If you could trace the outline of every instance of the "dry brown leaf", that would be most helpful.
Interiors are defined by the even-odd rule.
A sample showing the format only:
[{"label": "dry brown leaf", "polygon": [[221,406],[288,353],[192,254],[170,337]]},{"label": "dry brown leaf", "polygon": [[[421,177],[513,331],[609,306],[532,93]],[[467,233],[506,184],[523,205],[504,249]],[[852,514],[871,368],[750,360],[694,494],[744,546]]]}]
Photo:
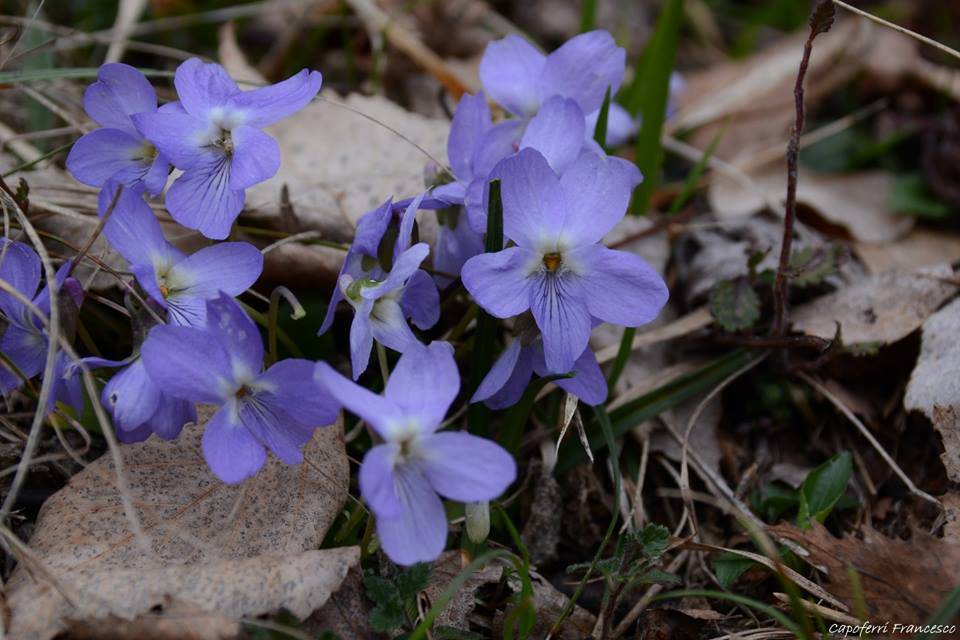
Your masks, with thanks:
[{"label": "dry brown leaf", "polygon": [[168,597],[164,599],[162,613],[148,613],[131,620],[126,620],[110,616],[101,620],[68,621],[70,638],[97,640],[125,640],[133,638],[140,640],[164,640],[176,638],[186,640],[201,640],[207,638],[228,638],[237,636],[241,629],[239,622],[226,617],[219,613],[206,611],[197,605]]},{"label": "dry brown leaf", "polygon": [[906,409],[922,411],[931,421],[943,440],[944,451],[941,455],[948,477],[955,482],[960,482],[960,379],[957,375],[960,369],[960,299],[957,299],[929,317],[923,324],[921,351],[906,391],[904,405]]},{"label": "dry brown leaf", "polygon": [[[122,448],[126,478],[149,548],[143,550],[131,530],[123,509],[110,456],[104,456],[89,465],[43,505],[29,546],[33,556],[58,583],[32,578],[21,563],[6,587],[13,620],[14,637],[49,638],[63,629],[64,619],[100,618],[109,615],[132,620],[169,596],[206,606],[218,588],[229,592],[234,604],[217,610],[251,615],[283,606],[304,617],[310,613],[309,607],[322,605],[319,595],[336,588],[356,554],[353,550],[315,551],[348,496],[349,470],[340,426],[318,429],[304,451],[306,463],[290,467],[271,457],[258,475],[239,485],[225,485],[209,472],[200,450],[201,426],[188,426],[176,441],[151,440]],[[316,572],[302,571],[309,564]]]},{"label": "dry brown leaf", "polygon": [[864,278],[853,284],[800,306],[790,313],[795,330],[828,339],[835,335],[837,323],[841,326],[843,342],[848,345],[869,343],[888,344],[907,336],[922,325],[957,289],[956,285],[943,281],[954,277],[953,271],[948,265],[908,272],[894,271]]},{"label": "dry brown leaf", "polygon": [[770,528],[777,534],[800,544],[810,552],[810,563],[827,568],[830,581],[829,590],[854,610],[856,594],[847,573],[851,566],[859,575],[869,620],[895,622],[905,624],[920,624],[926,622],[956,585],[960,564],[960,545],[949,543],[916,530],[910,540],[891,539],[872,529],[862,531],[863,540],[851,534],[839,539],[815,521],[811,530],[800,530],[787,523]]},{"label": "dry brown leaf", "polygon": [[916,227],[910,233],[894,242],[879,245],[862,243],[853,243],[853,250],[870,273],[876,274],[895,269],[910,271],[924,267],[960,261],[960,237],[954,234],[940,232]]},{"label": "dry brown leaf", "polygon": [[311,615],[303,624],[303,630],[315,637],[326,631],[333,632],[345,640],[351,638],[373,639],[387,638],[386,634],[376,632],[370,627],[369,616],[375,605],[366,595],[361,567],[358,565],[350,570],[338,589],[322,607]]},{"label": "dry brown leaf", "polygon": [[[529,572],[537,616],[535,625],[528,637],[535,638],[545,638],[549,630],[569,602],[568,597],[553,586],[545,577],[534,571]],[[560,640],[581,640],[590,636],[597,620],[592,613],[576,604],[572,611],[555,634],[550,637]],[[520,593],[522,588],[521,580],[516,573],[509,573],[507,580],[508,586],[516,593]],[[495,627],[502,626],[503,612],[498,612]],[[501,635],[498,628],[497,638]]]},{"label": "dry brown leaf", "polygon": [[[892,180],[889,173],[882,171],[868,171],[846,174],[828,174],[801,167],[798,174],[797,203],[810,207],[822,220],[808,222],[825,233],[845,240],[852,239],[868,244],[880,244],[887,243],[908,233],[914,224],[913,218],[898,215],[888,206]],[[728,177],[716,176],[710,186],[708,194],[713,211],[721,219],[747,216],[766,208],[768,199],[782,201],[786,193],[787,172],[784,163],[780,162],[749,173],[755,190],[745,189],[741,184]]]},{"label": "dry brown leaf", "polygon": [[[696,128],[692,141],[697,147],[706,148],[723,126],[727,127],[716,149],[716,156],[732,162],[748,159],[776,144],[786,144],[794,114],[792,90],[796,77],[806,33],[806,29],[758,52],[745,60],[712,66],[702,72],[686,75],[686,88],[679,100],[680,112],[667,124],[670,132]],[[863,65],[862,58],[871,48],[871,38],[877,28],[866,20],[855,18],[846,18],[837,21],[832,30],[818,38],[814,47],[807,78],[806,91],[808,104],[815,104],[818,99],[849,80]]]},{"label": "dry brown leaf", "polygon": [[247,190],[247,209],[275,217],[283,184],[289,186],[291,203],[303,228],[321,230],[329,239],[345,241],[351,238],[357,219],[389,197],[401,198],[424,191],[424,165],[433,158],[445,163],[445,146],[449,123],[411,113],[381,97],[368,97],[354,94],[342,99],[331,91],[324,91],[321,97],[293,116],[266,130],[278,140],[284,160],[276,177]]},{"label": "dry brown leaf", "polygon": [[[476,591],[483,586],[500,581],[504,568],[499,564],[488,564],[473,573],[442,610],[436,620],[434,628],[447,626],[462,630],[469,630],[468,618],[476,606]],[[442,594],[466,566],[459,551],[449,551],[444,553],[433,563],[428,584],[424,592],[431,603],[438,601]]]}]

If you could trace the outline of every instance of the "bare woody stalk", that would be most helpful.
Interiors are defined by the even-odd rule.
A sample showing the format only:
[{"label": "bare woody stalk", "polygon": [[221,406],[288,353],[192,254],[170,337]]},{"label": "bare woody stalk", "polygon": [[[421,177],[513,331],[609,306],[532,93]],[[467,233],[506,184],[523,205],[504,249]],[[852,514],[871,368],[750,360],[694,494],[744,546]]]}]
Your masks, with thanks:
[{"label": "bare woody stalk", "polygon": [[787,192],[785,204],[784,229],[780,257],[773,290],[774,312],[771,335],[780,336],[785,334],[788,302],[788,272],[796,215],[796,196],[798,173],[799,140],[804,126],[805,116],[804,93],[804,81],[808,68],[814,39],[831,28],[835,15],[835,9],[832,0],[820,0],[809,18],[810,33],[806,41],[794,89],[796,119],[791,134],[786,153],[787,167]]}]

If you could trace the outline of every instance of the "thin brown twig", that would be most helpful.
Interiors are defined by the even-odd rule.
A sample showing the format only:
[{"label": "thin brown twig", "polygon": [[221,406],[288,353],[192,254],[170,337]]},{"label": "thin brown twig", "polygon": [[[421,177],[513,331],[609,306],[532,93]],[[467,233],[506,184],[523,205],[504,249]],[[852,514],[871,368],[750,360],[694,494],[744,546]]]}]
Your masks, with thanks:
[{"label": "thin brown twig", "polygon": [[810,33],[805,43],[794,89],[794,96],[796,117],[786,152],[787,167],[787,193],[784,208],[784,228],[780,256],[773,289],[774,307],[774,317],[771,329],[771,336],[782,336],[785,332],[788,301],[787,273],[789,265],[796,215],[796,200],[798,173],[799,143],[805,120],[804,89],[804,81],[808,68],[814,39],[832,26],[835,9],[831,0],[820,0],[810,17]]}]

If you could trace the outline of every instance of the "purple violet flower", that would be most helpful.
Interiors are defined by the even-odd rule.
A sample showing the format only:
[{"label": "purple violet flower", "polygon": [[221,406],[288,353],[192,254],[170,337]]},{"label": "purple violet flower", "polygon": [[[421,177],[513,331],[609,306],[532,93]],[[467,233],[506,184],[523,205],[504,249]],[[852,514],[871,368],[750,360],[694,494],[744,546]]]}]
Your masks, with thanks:
[{"label": "purple violet flower", "polygon": [[66,160],[67,169],[79,182],[96,187],[103,187],[110,179],[123,184],[130,190],[139,193],[145,190],[152,195],[160,194],[165,186],[170,166],[168,161],[135,127],[131,118],[136,114],[157,113],[157,96],[151,84],[137,69],[123,63],[110,63],[100,67],[96,81],[87,88],[84,95],[84,107],[87,114],[102,127],[77,139]]},{"label": "purple violet flower", "polygon": [[516,478],[516,464],[508,452],[494,442],[463,432],[436,432],[459,391],[460,380],[451,344],[435,341],[429,346],[409,351],[402,356],[390,377],[383,396],[376,395],[345,378],[325,363],[318,363],[315,374],[317,382],[346,407],[373,427],[385,441],[367,452],[360,468],[359,483],[361,494],[376,516],[377,533],[383,550],[396,564],[407,565],[436,559],[444,549],[447,532],[447,519],[440,496],[463,502],[489,501],[500,495]]},{"label": "purple violet flower", "polygon": [[215,404],[220,407],[207,424],[202,440],[204,457],[214,474],[226,483],[238,483],[255,474],[265,464],[267,448],[286,464],[297,464],[303,461],[301,447],[309,441],[316,427],[334,423],[339,408],[334,400],[313,383],[313,363],[302,359],[284,359],[262,372],[264,351],[260,334],[253,322],[230,296],[222,294],[216,299],[207,301],[207,329],[163,325],[154,327],[141,348],[143,363],[151,380],[164,394],[190,402]]},{"label": "purple violet flower", "polygon": [[[615,102],[611,102],[608,113],[607,132],[605,143],[607,147],[617,147],[627,142],[632,136],[638,132],[642,123],[640,117],[633,118],[626,109]],[[670,77],[669,90],[669,98],[666,113],[668,119],[675,115],[678,109],[678,101],[686,86],[683,76],[677,72],[673,72]],[[586,116],[586,135],[592,141],[600,112],[600,108]]]},{"label": "purple violet flower", "polygon": [[[142,442],[155,432],[161,439],[170,440],[176,438],[186,423],[197,421],[197,416],[193,403],[165,395],[150,378],[139,354],[134,354],[131,358],[119,361],[93,357],[82,359],[89,369],[123,367],[108,380],[101,394],[101,403],[110,413],[118,440],[124,443]],[[78,373],[79,369],[75,366],[72,373]]]},{"label": "purple violet flower", "polygon": [[607,31],[596,30],[581,34],[571,39],[549,55],[542,54],[531,44],[520,36],[510,35],[487,46],[480,64],[480,77],[485,91],[509,112],[520,118],[531,118],[549,98],[557,95],[574,99],[585,114],[598,110],[601,106],[607,88],[616,93],[624,76],[626,56],[624,49],[618,46]]},{"label": "purple violet flower", "polygon": [[[43,372],[50,340],[41,320],[35,316],[25,304],[6,291],[0,291],[0,311],[7,323],[0,339],[0,351],[28,380]],[[36,253],[26,244],[0,237],[0,278],[31,301],[44,314],[50,313],[50,298],[49,287],[45,286],[37,293],[41,277],[41,262]],[[53,373],[55,379],[48,410],[59,400],[78,410],[82,409],[83,400],[78,381],[68,374],[71,363],[64,352],[58,353]],[[74,305],[74,312],[83,301],[83,290],[78,281],[68,275],[72,266],[66,263],[57,270],[57,292]],[[23,380],[0,361],[0,394],[5,396],[21,386]],[[70,318],[62,318],[66,325]]]},{"label": "purple violet flower", "polygon": [[[203,248],[188,256],[168,242],[164,237],[159,223],[152,211],[140,196],[124,189],[111,217],[104,228],[104,233],[113,248],[131,264],[131,270],[146,293],[168,312],[169,321],[179,325],[202,327],[205,323],[206,301],[219,297],[221,291],[232,296],[240,295],[256,282],[263,269],[263,255],[253,246],[244,242],[224,242]],[[108,186],[100,192],[101,211],[111,199],[112,189]]]},{"label": "purple violet flower", "polygon": [[624,215],[632,190],[639,181],[639,172],[631,165],[589,153],[581,155],[563,175],[558,177],[540,153],[529,148],[502,162],[494,172],[502,179],[503,223],[505,236],[516,244],[501,251],[474,256],[463,266],[462,277],[465,287],[488,313],[504,319],[530,310],[543,337],[545,364],[550,373],[568,373],[587,347],[593,319],[628,326],[638,326],[654,319],[666,302],[669,293],[661,277],[637,255],[610,249],[599,243]]},{"label": "purple violet flower", "polygon": [[395,205],[388,200],[381,207],[362,216],[358,222],[354,240],[345,258],[319,334],[326,332],[332,324],[337,303],[345,299],[355,311],[350,333],[351,356],[353,376],[356,380],[367,368],[374,340],[400,353],[422,346],[405,320],[409,317],[421,330],[431,328],[439,318],[439,294],[432,278],[419,267],[430,251],[426,242],[410,246],[415,213],[424,198],[420,196],[409,203],[400,218],[396,241],[385,250],[392,256],[392,263],[387,270],[380,262],[381,245],[394,218]]},{"label": "purple violet flower", "polygon": [[[479,386],[471,399],[471,403],[483,401],[491,409],[500,410],[515,405],[521,398],[534,372],[541,377],[551,375],[545,363],[542,337],[538,337],[524,346],[522,337],[514,339],[501,354]],[[586,404],[593,406],[602,404],[607,398],[607,384],[596,358],[588,346],[574,363],[572,370],[574,377],[558,379],[554,383],[565,391],[575,396]]]},{"label": "purple violet flower", "polygon": [[176,106],[165,107],[153,113],[142,113],[132,117],[137,129],[180,169],[185,173],[171,185],[166,198],[166,206],[176,221],[213,239],[224,239],[243,207],[245,189],[271,178],[280,167],[280,152],[276,141],[261,128],[292,115],[310,102],[320,89],[322,78],[320,72],[304,70],[280,83],[249,91],[241,91],[222,66],[193,58],[181,64],[176,71],[174,82],[180,100]]}]

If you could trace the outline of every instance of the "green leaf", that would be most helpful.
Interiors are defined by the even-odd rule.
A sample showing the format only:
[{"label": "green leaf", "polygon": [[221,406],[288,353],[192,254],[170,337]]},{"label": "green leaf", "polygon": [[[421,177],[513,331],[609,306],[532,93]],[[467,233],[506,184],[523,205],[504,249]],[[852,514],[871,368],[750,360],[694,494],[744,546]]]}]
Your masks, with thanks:
[{"label": "green leaf", "polygon": [[[737,349],[705,365],[699,370],[679,376],[654,390],[620,406],[610,412],[614,437],[622,436],[634,427],[668,409],[673,407],[698,394],[714,387],[727,377],[752,361],[764,356],[755,352],[744,349]],[[584,459],[585,454],[579,443],[565,443],[561,448],[555,473],[562,473]],[[602,450],[606,445],[603,435],[598,432],[598,422],[594,419],[586,426],[589,436],[591,450],[595,452]]]},{"label": "green leaf", "polygon": [[798,509],[800,502],[799,491],[774,483],[767,483],[761,486],[759,493],[754,501],[754,510],[761,514],[768,523],[775,523],[784,513]]},{"label": "green leaf", "polygon": [[827,277],[837,272],[839,261],[843,251],[842,246],[831,243],[825,248],[804,247],[796,251],[791,255],[789,265],[791,284],[801,287],[819,284]]},{"label": "green leaf", "polygon": [[889,199],[889,204],[892,210],[898,213],[929,219],[943,219],[951,216],[953,209],[948,205],[939,200],[931,192],[922,176],[918,173],[895,175]]},{"label": "green leaf", "polygon": [[596,20],[597,4],[596,0],[581,0],[580,31],[582,33],[596,29]]},{"label": "green leaf", "polygon": [[388,633],[403,626],[406,621],[403,600],[396,585],[390,580],[371,573],[364,576],[363,581],[367,597],[377,605],[369,612],[369,621],[372,628],[380,633]]},{"label": "green leaf", "polygon": [[713,155],[718,144],[727,130],[725,124],[711,141],[684,181],[680,192],[673,200],[668,210],[668,215],[674,215],[680,212],[682,208],[690,199],[696,190],[700,177],[707,168],[710,159]]},{"label": "green leaf", "polygon": [[427,587],[429,580],[431,567],[430,563],[418,563],[409,567],[400,570],[394,581],[399,592],[401,599],[405,602],[416,597],[418,593]]},{"label": "green leaf", "polygon": [[645,526],[637,535],[637,540],[640,545],[642,554],[647,560],[652,561],[658,560],[666,550],[669,544],[670,534],[669,530],[664,526],[651,523]]},{"label": "green leaf", "polygon": [[680,583],[681,581],[679,577],[671,573],[661,570],[653,569],[643,574],[634,582],[644,584],[660,584],[669,586]]},{"label": "green leaf", "polygon": [[709,307],[712,316],[725,331],[734,332],[750,328],[760,319],[760,300],[747,279],[742,277],[731,280],[724,280],[717,283],[711,292],[709,299]]},{"label": "green leaf", "polygon": [[611,96],[610,87],[608,87],[605,92],[604,99],[599,112],[593,135],[594,139],[602,148],[606,149],[606,143],[610,103]]},{"label": "green leaf", "polygon": [[483,640],[483,636],[475,632],[459,629],[444,625],[436,627],[433,631],[433,637],[439,640]]},{"label": "green leaf", "polygon": [[636,163],[644,178],[634,195],[632,211],[636,216],[646,214],[652,193],[656,187],[663,156],[661,139],[669,98],[670,78],[674,68],[683,14],[683,0],[667,0],[664,5],[655,30],[639,61],[633,81],[623,95],[623,103],[632,116],[641,116],[642,124],[636,143]]},{"label": "green leaf", "polygon": [[732,553],[726,552],[717,557],[714,561],[714,572],[723,589],[729,589],[736,581],[739,577],[755,564],[753,561],[738,555]]},{"label": "green leaf", "polygon": [[[494,348],[497,330],[497,320],[485,311],[478,311],[471,366],[471,389],[477,389],[493,364]],[[489,253],[502,251],[503,247],[503,214],[500,184],[500,180],[492,180],[489,186],[489,199],[487,225],[485,240],[485,251]],[[487,435],[489,431],[489,422],[490,410],[482,403],[474,403],[468,407],[468,423],[470,431],[478,435]]]},{"label": "green leaf", "polygon": [[805,528],[809,527],[812,519],[822,523],[826,518],[844,492],[852,474],[852,455],[848,452],[841,452],[809,473],[800,489],[800,507],[798,517],[798,526]]}]

